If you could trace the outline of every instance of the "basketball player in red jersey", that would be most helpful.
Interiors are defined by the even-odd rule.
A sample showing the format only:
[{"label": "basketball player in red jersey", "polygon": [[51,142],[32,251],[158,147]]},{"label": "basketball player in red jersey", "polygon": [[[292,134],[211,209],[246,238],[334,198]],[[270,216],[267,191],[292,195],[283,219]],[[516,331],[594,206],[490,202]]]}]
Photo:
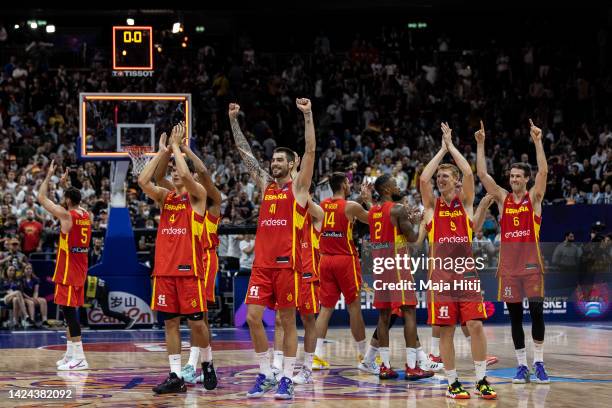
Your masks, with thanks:
[{"label": "basketball player in red jersey", "polygon": [[[220,218],[220,211],[222,198],[220,192],[215,185],[205,165],[197,155],[191,150],[188,141],[184,140],[180,146],[181,150],[193,164],[197,176],[197,180],[205,189],[207,193],[206,211],[202,241],[204,273],[201,278],[205,287],[207,307],[214,306],[215,302],[214,287],[219,264],[216,249],[219,243],[217,231]],[[189,359],[187,363],[181,370],[181,375],[185,382],[191,383],[202,382],[204,375],[198,375],[196,371],[200,360],[210,363],[206,368],[211,371],[215,369],[212,363],[212,334],[208,319],[207,312],[205,312],[204,323],[207,327],[209,335],[208,347],[198,342],[198,338],[192,335]],[[172,152],[166,148],[166,152],[160,160],[155,172],[155,178],[157,185],[173,190],[174,186],[165,176]],[[165,146],[165,141],[163,137],[159,144]],[[188,320],[189,326],[192,330],[192,321]]]},{"label": "basketball player in red jersey", "polygon": [[[323,220],[319,245],[320,255],[320,294],[321,310],[316,320],[317,342],[317,354],[315,358],[320,367],[329,366],[322,354],[324,341],[330,319],[341,294],[344,296],[350,320],[351,332],[357,344],[359,365],[361,370],[374,373],[362,363],[366,348],[365,327],[361,310],[360,294],[362,281],[362,277],[359,256],[353,241],[352,231],[355,218],[364,224],[368,224],[368,213],[359,203],[345,200],[350,193],[350,185],[345,173],[335,172],[329,178],[329,183],[333,193],[332,197],[322,201],[320,206],[313,203],[309,207],[309,212],[317,218]],[[371,199],[369,188],[364,185],[362,189],[362,196],[368,203]]]},{"label": "basketball player in red jersey", "polygon": [[[139,176],[138,182],[146,195],[156,201],[161,207],[160,221],[157,233],[153,289],[151,308],[165,314],[166,345],[168,350],[171,372],[165,381],[152,389],[158,394],[185,392],[186,388],[181,373],[181,347],[179,327],[181,315],[192,321],[192,334],[205,348],[209,345],[207,328],[203,321],[207,306],[202,280],[204,272],[202,243],[201,242],[204,229],[205,205],[207,196],[206,191],[194,178],[181,152],[180,144],[185,131],[184,124],[181,123],[173,128],[170,143],[176,164],[171,170],[174,191],[152,184],[155,169],[166,152],[164,144],[160,142],[160,151],[145,167]],[[209,370],[210,362],[202,362],[203,381],[205,389],[215,389],[217,382],[214,370]]]},{"label": "basketball player in red jersey", "polygon": [[[66,353],[63,358],[56,363],[58,370],[84,370],[89,368],[83,350],[80,325],[77,317],[76,308],[82,306],[84,302],[84,286],[86,281],[88,268],[88,254],[91,237],[91,220],[87,211],[79,205],[81,200],[81,195],[79,190],[73,187],[67,188],[64,193],[64,205],[58,205],[48,198],[48,184],[56,169],[56,165],[52,159],[46,176],[39,189],[38,198],[39,203],[50,213],[60,221],[60,238],[58,246],[55,269],[52,279],[55,284],[54,302],[60,307],[68,326],[66,335],[67,341]],[[68,176],[65,172],[63,179]]]},{"label": "basketball player in red jersey", "polygon": [[[388,175],[382,175],[375,180],[374,187],[380,197],[379,203],[371,207],[368,213],[372,254],[372,258],[389,259],[395,259],[397,255],[409,254],[408,243],[415,242],[418,237],[418,229],[422,215],[417,208],[409,208],[398,203],[402,199],[395,179]],[[377,331],[380,355],[382,360],[379,371],[379,379],[390,379],[397,378],[398,374],[392,369],[390,363],[389,330],[392,311],[399,308],[404,321],[404,335],[406,343],[406,354],[405,379],[410,380],[416,380],[433,376],[433,372],[425,372],[417,365],[417,345],[418,341],[416,319],[416,292],[412,290],[392,290],[383,288],[375,292],[374,306],[379,312]],[[378,277],[384,283],[401,283],[405,281],[414,281],[410,269],[401,269],[395,264],[391,269],[384,270]]]},{"label": "basketball player in red jersey", "polygon": [[261,168],[240,128],[238,118],[240,107],[233,103],[229,105],[229,119],[236,144],[245,165],[263,193],[259,214],[253,266],[246,297],[247,311],[247,320],[260,369],[255,384],[247,393],[247,398],[258,398],[275,385],[276,381],[272,373],[268,352],[268,342],[262,320],[265,307],[277,308],[283,328],[283,372],[275,398],[280,399],[292,399],[294,394],[292,381],[297,349],[297,336],[295,319],[296,308],[299,304],[299,249],[299,235],[304,223],[314,165],[316,144],[314,126],[310,101],[306,99],[296,99],[296,106],[304,114],[305,128],[305,151],[297,177],[292,180],[290,174],[297,160],[293,151],[287,148],[276,148],[271,161],[271,175]]},{"label": "basketball player in red jersey", "polygon": [[545,330],[543,310],[544,284],[544,269],[539,247],[539,233],[541,222],[542,204],[547,182],[547,163],[542,140],[542,131],[530,121],[530,134],[535,146],[538,169],[533,187],[526,189],[532,172],[528,164],[522,163],[511,164],[509,183],[512,191],[510,192],[499,186],[487,172],[485,157],[485,129],[481,120],[481,129],[475,133],[477,144],[477,167],[478,175],[488,193],[493,195],[501,213],[501,240],[498,267],[498,301],[505,301],[510,315],[513,341],[518,362],[517,373],[513,379],[514,383],[530,382],[530,374],[527,362],[524,331],[522,326],[523,314],[523,298],[528,297],[534,347],[534,357],[533,361],[536,383],[550,383],[543,361],[543,347]]},{"label": "basketball player in red jersey", "polygon": [[[420,189],[425,210],[424,219],[429,236],[430,256],[433,260],[449,258],[453,259],[458,263],[461,258],[465,266],[470,258],[473,262],[471,247],[474,192],[474,178],[470,165],[454,145],[452,139],[452,131],[446,123],[442,123],[443,140],[441,148],[424,169],[420,177]],[[459,382],[455,367],[455,357],[453,340],[456,322],[465,323],[471,336],[471,348],[476,371],[476,393],[485,399],[495,399],[497,395],[486,379],[486,339],[483,328],[483,322],[487,317],[481,294],[472,289],[446,292],[441,300],[439,292],[432,290],[428,293],[428,324],[440,326],[440,350],[448,381],[447,398],[468,399],[470,395]],[[439,266],[434,263],[429,276],[431,282],[449,282],[454,289],[454,282],[474,282],[475,270],[465,267],[465,273],[459,274]],[[441,196],[436,198],[430,181],[437,169],[436,183]],[[448,151],[459,168],[451,164],[439,164]],[[456,186],[459,179],[459,170],[461,168],[463,192],[460,199],[457,194]]]}]

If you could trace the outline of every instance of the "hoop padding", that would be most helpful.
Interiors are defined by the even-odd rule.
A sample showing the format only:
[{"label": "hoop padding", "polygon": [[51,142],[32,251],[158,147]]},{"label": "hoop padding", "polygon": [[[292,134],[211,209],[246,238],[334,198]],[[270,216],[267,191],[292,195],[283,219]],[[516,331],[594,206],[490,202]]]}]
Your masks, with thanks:
[{"label": "hoop padding", "polygon": [[132,161],[132,171],[135,175],[139,175],[142,171],[146,165],[152,158],[152,156],[146,154],[152,152],[152,148],[150,146],[124,146],[124,150],[128,153],[129,156]]}]

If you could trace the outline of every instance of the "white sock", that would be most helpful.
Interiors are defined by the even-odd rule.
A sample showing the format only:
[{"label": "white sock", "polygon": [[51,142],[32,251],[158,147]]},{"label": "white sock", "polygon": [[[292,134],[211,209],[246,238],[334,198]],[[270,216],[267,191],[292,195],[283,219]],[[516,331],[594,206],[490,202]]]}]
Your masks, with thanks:
[{"label": "white sock", "polygon": [[417,360],[421,366],[425,366],[424,365],[427,360],[427,356],[422,347],[418,347],[416,350],[417,354]]},{"label": "white sock", "polygon": [[73,358],[76,359],[85,359],[83,347],[83,345],[81,341],[77,341],[79,342],[73,342],[72,346],[73,350]]},{"label": "white sock", "polygon": [[522,365],[527,366],[527,362],[526,349],[524,348],[520,349],[516,349],[515,351],[519,366],[520,365]]},{"label": "white sock", "polygon": [[409,368],[413,369],[416,367],[417,355],[417,349],[413,348],[406,348],[406,358],[407,364]]},{"label": "white sock", "polygon": [[447,378],[448,384],[450,385],[456,381],[458,381],[458,378],[456,369],[452,369],[454,370],[445,370]]},{"label": "white sock", "polygon": [[467,343],[469,344],[467,345],[471,345],[471,336],[466,336],[465,338]]},{"label": "white sock", "polygon": [[174,373],[180,378],[182,378],[181,375],[181,354],[176,354],[172,355],[169,355],[170,370]]},{"label": "white sock", "polygon": [[325,352],[324,345],[325,339],[323,338],[317,338],[315,353],[316,356],[321,359],[325,359]]},{"label": "white sock", "polygon": [[534,364],[537,362],[543,362],[543,353],[544,345],[543,343],[539,344],[534,342]]},{"label": "white sock", "polygon": [[65,354],[66,358],[71,359],[74,353],[73,342],[71,341],[67,341],[66,352]]},{"label": "white sock", "polygon": [[440,339],[435,337],[432,337],[431,341],[431,345],[430,354],[432,354],[434,356],[439,356],[439,343]]},{"label": "white sock", "polygon": [[260,373],[265,375],[268,379],[272,377],[272,373],[270,365],[270,361],[268,351],[260,353],[255,353],[256,359],[260,367]]},{"label": "white sock", "polygon": [[190,353],[188,361],[188,363],[186,364],[190,365],[196,369],[197,369],[199,361],[200,353],[200,348],[198,347],[192,347],[194,346],[190,347]]},{"label": "white sock", "polygon": [[363,357],[365,355],[366,349],[367,344],[365,338],[364,340],[356,342],[357,346],[358,354]]},{"label": "white sock", "polygon": [[312,353],[304,352],[304,358],[303,365],[303,369],[310,371],[312,371],[312,367],[314,355],[314,353]]},{"label": "white sock", "polygon": [[286,356],[283,360],[283,376],[290,379],[293,377],[294,373],[294,369],[296,361],[296,357],[290,357]]},{"label": "white sock", "polygon": [[278,350],[274,350],[273,355],[273,367],[278,369],[281,370],[283,369],[283,351]]},{"label": "white sock", "polygon": [[390,348],[388,347],[379,347],[379,352],[381,357],[382,363],[386,366],[384,367],[390,368]]},{"label": "white sock", "polygon": [[208,347],[204,348],[200,348],[200,354],[202,363],[203,362],[209,362],[209,364],[212,360],[212,349],[210,345]]},{"label": "white sock", "polygon": [[476,376],[476,381],[479,381],[483,379],[486,375],[486,360],[484,361],[474,361],[475,370]]},{"label": "white sock", "polygon": [[377,352],[378,354],[379,349],[370,345],[368,345],[366,353],[364,357],[364,361],[366,362],[370,362],[375,361],[376,357]]}]

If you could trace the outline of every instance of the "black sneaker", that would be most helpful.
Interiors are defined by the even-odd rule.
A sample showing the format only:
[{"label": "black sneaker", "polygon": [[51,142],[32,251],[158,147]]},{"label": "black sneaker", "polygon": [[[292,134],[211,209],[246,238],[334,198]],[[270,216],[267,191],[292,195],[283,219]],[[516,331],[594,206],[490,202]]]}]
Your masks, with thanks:
[{"label": "black sneaker", "polygon": [[136,323],[136,319],[132,318],[127,322],[125,328],[123,329],[131,329],[134,325]]},{"label": "black sneaker", "polygon": [[153,391],[157,394],[182,393],[186,392],[186,387],[183,379],[178,377],[174,372],[171,372],[164,382],[152,388]]},{"label": "black sneaker", "polygon": [[203,362],[202,367],[203,385],[206,390],[212,390],[216,388],[218,383],[216,373],[212,361],[210,362]]}]

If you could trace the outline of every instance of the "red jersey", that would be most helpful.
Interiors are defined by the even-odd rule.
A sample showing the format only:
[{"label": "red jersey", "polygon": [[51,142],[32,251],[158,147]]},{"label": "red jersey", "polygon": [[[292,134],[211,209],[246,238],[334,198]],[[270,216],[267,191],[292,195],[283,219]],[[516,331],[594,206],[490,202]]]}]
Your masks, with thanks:
[{"label": "red jersey", "polygon": [[[446,258],[473,258],[471,243],[473,234],[472,227],[472,223],[458,196],[455,196],[448,206],[441,197],[437,197],[433,218],[426,226],[430,248],[430,257],[436,259],[443,260]],[[453,271],[439,268],[440,265],[434,262],[430,271],[430,276],[433,281],[446,276],[438,276],[437,273],[444,272],[455,272]]]},{"label": "red jersey", "polygon": [[281,187],[275,181],[268,184],[264,192],[262,201],[259,211],[257,233],[257,238],[255,242],[253,268],[289,268],[296,270],[301,268],[299,257],[300,231],[303,227],[306,209],[301,207],[296,201],[292,189],[292,182],[290,181]]},{"label": "red jersey", "polygon": [[24,234],[24,238],[23,242],[22,251],[27,253],[35,251],[38,247],[38,246],[43,228],[42,224],[39,222],[34,220],[30,221],[26,220],[21,223],[19,227],[19,232]]},{"label": "red jersey", "polygon": [[156,240],[155,263],[153,276],[169,276],[182,277],[193,276],[204,278],[202,238],[204,227],[204,216],[198,214],[193,210],[188,193],[179,194],[174,191],[167,193],[162,206]]},{"label": "red jersey", "polygon": [[218,226],[220,221],[220,217],[212,215],[210,212],[206,211],[205,219],[204,223],[205,229],[204,231],[205,233],[202,238],[203,250],[216,250],[219,244],[218,230]]},{"label": "red jersey", "polygon": [[540,216],[535,215],[529,193],[527,191],[525,195],[518,203],[514,202],[513,194],[509,192],[504,201],[500,223],[501,229],[501,236],[500,253],[498,265],[498,274],[513,274],[530,273],[534,271],[543,272],[544,270],[538,243],[541,220]]},{"label": "red jersey", "polygon": [[352,234],[353,222],[348,219],[345,214],[345,209],[347,201],[344,199],[327,198],[321,202],[321,207],[324,212],[324,220],[321,231],[320,248],[320,253],[327,255],[347,255],[358,256],[354,243]]},{"label": "red jersey", "polygon": [[88,267],[88,254],[91,237],[91,221],[89,217],[89,213],[84,210],[82,214],[76,210],[70,210],[70,214],[72,221],[72,226],[68,234],[60,232],[58,249],[55,270],[52,278],[53,282],[68,286],[83,287],[86,279]]},{"label": "red jersey", "polygon": [[319,278],[319,263],[320,259],[319,250],[319,236],[320,232],[316,230],[312,221],[311,215],[307,213],[304,225],[302,229],[301,247],[302,269],[302,278],[304,282],[308,282],[317,281]]}]

